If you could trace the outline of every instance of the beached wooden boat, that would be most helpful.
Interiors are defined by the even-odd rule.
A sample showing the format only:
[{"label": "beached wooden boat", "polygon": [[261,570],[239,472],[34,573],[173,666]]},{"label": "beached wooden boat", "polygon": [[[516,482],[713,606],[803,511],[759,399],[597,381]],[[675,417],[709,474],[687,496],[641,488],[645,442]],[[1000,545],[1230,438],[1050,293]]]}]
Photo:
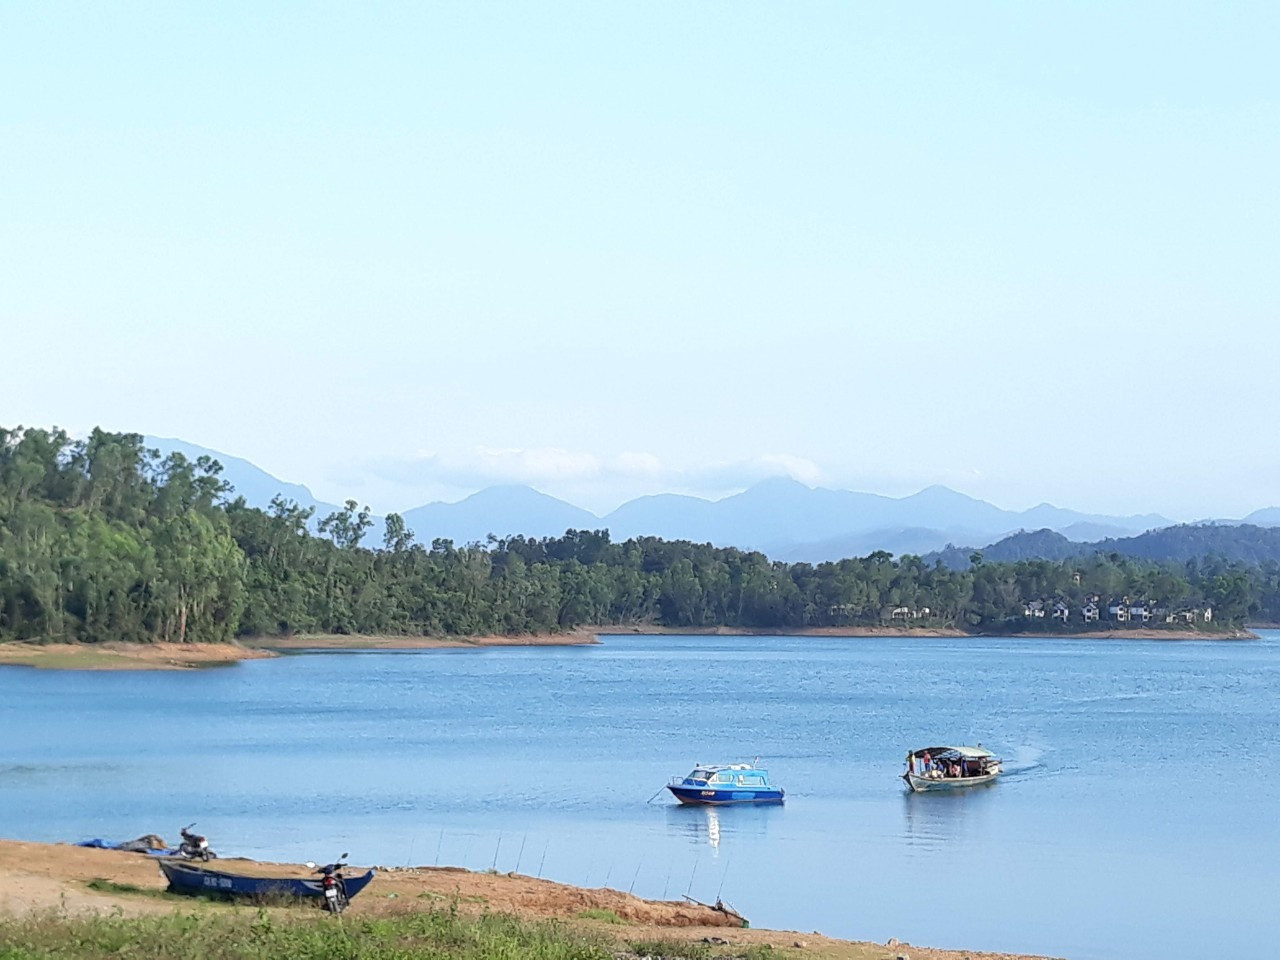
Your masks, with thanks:
[{"label": "beached wooden boat", "polygon": [[[318,876],[314,879],[281,877],[261,877],[214,870],[185,861],[166,859],[158,862],[168,882],[170,892],[193,895],[258,898],[324,898],[322,878]],[[344,877],[346,895],[349,900],[362,890],[374,877],[376,871],[370,870],[365,874]]]},{"label": "beached wooden boat", "polygon": [[980,747],[956,746],[937,746],[923,748],[909,752],[906,758],[907,769],[901,776],[913,792],[941,791],[977,786],[995,781],[1002,772],[1001,761],[990,752]]}]

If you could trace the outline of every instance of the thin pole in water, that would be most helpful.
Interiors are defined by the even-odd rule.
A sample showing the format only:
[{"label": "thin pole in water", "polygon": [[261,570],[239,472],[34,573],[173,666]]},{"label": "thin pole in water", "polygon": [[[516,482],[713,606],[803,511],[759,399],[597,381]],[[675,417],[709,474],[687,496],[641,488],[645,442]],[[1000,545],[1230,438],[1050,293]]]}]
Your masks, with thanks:
[{"label": "thin pole in water", "polygon": [[544,851],[540,861],[537,875],[539,879],[541,878],[549,845],[549,838],[544,845]]},{"label": "thin pole in water", "polygon": [[651,804],[667,787],[663,786],[646,802]]},{"label": "thin pole in water", "polygon": [[669,864],[666,876],[662,898],[665,900],[668,894],[669,887],[669,883],[671,876],[671,865]]},{"label": "thin pole in water", "polygon": [[699,856],[695,861],[686,893],[687,897],[691,892],[691,891],[700,858],[700,853]]},{"label": "thin pole in water", "polygon": [[444,830],[443,826],[440,831],[435,858],[435,865],[439,867],[440,859]]},{"label": "thin pole in water", "polygon": [[499,853],[503,835],[501,831],[500,831],[495,849],[495,853],[491,867],[492,870],[496,871],[496,865]]},{"label": "thin pole in water", "polygon": [[611,861],[609,867],[606,872],[602,887],[607,887],[608,883],[611,873],[615,861]]},{"label": "thin pole in water", "polygon": [[628,894],[632,893],[640,871],[642,866],[642,863],[638,865],[632,880],[631,884],[628,889]]},{"label": "thin pole in water", "polygon": [[727,857],[721,883],[719,888],[717,891],[717,901],[719,901],[727,878],[727,874],[730,863],[730,861]]},{"label": "thin pole in water", "polygon": [[522,839],[522,842],[519,851],[515,867],[513,872],[518,872],[522,858],[524,848],[527,841],[527,832]]},{"label": "thin pole in water", "polygon": [[409,845],[407,858],[405,864],[406,867],[411,865],[414,845],[416,842],[416,836],[411,836],[411,841]]}]

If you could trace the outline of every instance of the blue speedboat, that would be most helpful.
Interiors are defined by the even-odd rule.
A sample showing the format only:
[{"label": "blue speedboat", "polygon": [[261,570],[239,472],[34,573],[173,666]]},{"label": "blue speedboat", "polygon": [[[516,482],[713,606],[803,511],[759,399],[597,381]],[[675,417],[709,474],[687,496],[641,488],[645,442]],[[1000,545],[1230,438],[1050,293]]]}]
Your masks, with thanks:
[{"label": "blue speedboat", "polygon": [[667,787],[681,804],[700,804],[719,805],[745,803],[783,803],[785,790],[770,783],[768,771],[744,763],[727,765],[698,765],[687,776],[673,778]]}]

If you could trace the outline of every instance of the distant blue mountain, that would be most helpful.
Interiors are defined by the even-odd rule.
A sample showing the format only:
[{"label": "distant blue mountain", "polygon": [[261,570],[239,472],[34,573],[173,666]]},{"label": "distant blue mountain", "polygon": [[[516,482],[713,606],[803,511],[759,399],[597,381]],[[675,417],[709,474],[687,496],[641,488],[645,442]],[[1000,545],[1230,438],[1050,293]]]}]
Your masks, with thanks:
[{"label": "distant blue mountain", "polygon": [[407,526],[414,531],[419,542],[428,545],[436,538],[450,539],[460,546],[469,542],[483,542],[490,532],[496,536],[521,535],[528,537],[559,537],[568,529],[599,529],[603,522],[594,514],[525,486],[512,485],[486,488],[456,503],[436,502],[406,511],[403,516]]},{"label": "distant blue mountain", "polygon": [[[309,507],[314,509],[310,526],[314,533],[318,521],[331,513],[340,510],[339,506],[318,500],[306,486],[281,480],[246,460],[181,440],[146,436],[143,443],[165,455],[178,451],[191,460],[206,455],[218,461],[223,468],[221,478],[233,486],[233,496],[243,496],[250,506],[266,509],[273,498],[279,495],[305,508]],[[372,526],[361,543],[366,546],[381,545],[384,527],[382,517],[374,517]]]},{"label": "distant blue mountain", "polygon": [[[436,502],[406,511],[403,519],[423,545],[441,537],[459,544],[485,541],[488,535],[540,537],[560,536],[568,529],[608,529],[616,542],[637,536],[655,536],[760,550],[777,559],[817,562],[885,550],[895,554],[932,552],[954,543],[989,543],[1022,530],[1049,528],[1076,542],[1128,536],[1172,524],[1168,519],[1155,514],[1121,517],[1086,514],[1045,504],[1021,512],[1006,510],[942,486],[932,486],[910,496],[898,498],[863,492],[811,488],[788,478],[765,480],[738,494],[714,501],[686,495],[664,494],[635,498],[603,517],[523,485],[493,486],[454,503]],[[207,454],[222,462],[225,477],[251,506],[266,507],[277,493],[316,510],[317,519],[339,508],[317,500],[306,486],[280,480],[245,460],[180,440],[148,437],[146,443],[165,452],[177,450],[191,458]],[[1250,522],[1279,524],[1280,509],[1273,508],[1253,514]],[[380,545],[383,525],[381,519],[365,538],[365,545]]]},{"label": "distant blue mountain", "polygon": [[165,455],[178,451],[191,460],[207,455],[218,461],[223,468],[221,478],[232,484],[236,494],[243,496],[251,506],[266,507],[274,496],[280,495],[301,505],[315,507],[321,516],[339,508],[318,501],[306,486],[281,480],[246,460],[181,440],[146,436],[143,443],[148,447],[155,448]]},{"label": "distant blue mountain", "polygon": [[1242,522],[1259,526],[1280,526],[1280,507],[1269,507],[1255,511],[1244,518]]},{"label": "distant blue mountain", "polygon": [[638,498],[623,505],[602,520],[616,539],[648,534],[761,550],[783,560],[817,562],[885,550],[896,554],[934,551],[956,542],[987,542],[1031,526],[1073,530],[1072,539],[1133,534],[1172,523],[1159,515],[1116,517],[1091,515],[1043,504],[1023,512],[1003,510],[989,503],[936,485],[902,499],[867,493],[810,488],[792,479],[778,478],[762,482],[741,493],[716,501],[670,495]]}]

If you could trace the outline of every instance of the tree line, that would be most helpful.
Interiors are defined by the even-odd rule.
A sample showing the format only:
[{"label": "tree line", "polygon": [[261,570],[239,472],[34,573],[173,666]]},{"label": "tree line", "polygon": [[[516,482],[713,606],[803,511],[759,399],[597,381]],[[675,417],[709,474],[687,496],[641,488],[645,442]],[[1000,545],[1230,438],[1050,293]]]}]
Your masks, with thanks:
[{"label": "tree line", "polygon": [[387,516],[381,545],[364,546],[371,515],[352,501],[325,518],[280,497],[263,510],[234,495],[215,460],[147,450],[140,435],[95,431],[78,441],[59,429],[0,429],[0,640],[222,642],[241,635],[312,633],[460,635],[539,633],[597,624],[776,629],[879,625],[904,608],[920,615],[916,621],[988,632],[1017,625],[1027,600],[1060,597],[1076,604],[1093,594],[1169,604],[1211,604],[1217,623],[1232,625],[1252,619],[1280,620],[1280,565],[1245,565],[1211,557],[1171,565],[1105,553],[1063,561],[975,562],[963,570],[883,552],[818,565],[771,561],[759,552],[648,537],[614,543],[606,531],[569,531],[557,538],[492,537],[484,544],[418,543],[397,513]]}]

